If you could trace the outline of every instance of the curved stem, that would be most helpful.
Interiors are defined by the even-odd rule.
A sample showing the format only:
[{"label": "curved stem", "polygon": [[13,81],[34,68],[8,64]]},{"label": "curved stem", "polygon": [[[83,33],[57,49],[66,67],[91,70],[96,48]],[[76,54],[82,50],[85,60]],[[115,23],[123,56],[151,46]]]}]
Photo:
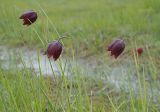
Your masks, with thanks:
[{"label": "curved stem", "polygon": [[59,38],[58,37],[58,41],[59,41],[64,38],[69,38],[71,37],[63,36]]}]

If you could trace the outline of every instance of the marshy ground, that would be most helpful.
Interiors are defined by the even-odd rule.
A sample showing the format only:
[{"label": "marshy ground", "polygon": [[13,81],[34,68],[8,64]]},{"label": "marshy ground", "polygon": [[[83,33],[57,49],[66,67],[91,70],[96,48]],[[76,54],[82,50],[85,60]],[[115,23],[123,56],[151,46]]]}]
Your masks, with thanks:
[{"label": "marshy ground", "polygon": [[[10,0],[6,1],[2,0],[0,17],[0,112],[28,112],[32,111],[39,112],[60,112],[64,111],[71,112],[150,112],[156,112],[160,111],[160,70],[159,72],[160,66],[160,40],[159,35],[160,25],[159,21],[160,15],[159,6],[160,8],[160,0],[143,0],[139,1],[119,0],[88,0],[84,1],[78,0],[27,0],[29,1]],[[63,48],[63,52],[61,56],[55,63],[53,59],[49,60],[44,53],[47,47],[48,43],[58,38],[58,36],[66,36],[70,37],[62,40]],[[115,60],[106,50],[107,45],[115,38],[120,38],[125,40],[126,47],[123,53]],[[37,11],[38,15],[38,19],[32,26],[24,27],[18,18],[22,12],[30,9]],[[139,46],[144,49],[142,55],[137,55],[136,50]]]}]

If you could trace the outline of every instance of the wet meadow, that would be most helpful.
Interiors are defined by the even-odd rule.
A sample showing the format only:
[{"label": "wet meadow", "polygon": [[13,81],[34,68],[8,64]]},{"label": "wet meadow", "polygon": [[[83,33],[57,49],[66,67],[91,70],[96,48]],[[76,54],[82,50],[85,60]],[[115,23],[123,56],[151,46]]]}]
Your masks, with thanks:
[{"label": "wet meadow", "polygon": [[160,0],[84,0],[28,0],[24,1],[18,0],[1,0],[0,9],[0,112],[159,112],[160,110],[160,21]]}]

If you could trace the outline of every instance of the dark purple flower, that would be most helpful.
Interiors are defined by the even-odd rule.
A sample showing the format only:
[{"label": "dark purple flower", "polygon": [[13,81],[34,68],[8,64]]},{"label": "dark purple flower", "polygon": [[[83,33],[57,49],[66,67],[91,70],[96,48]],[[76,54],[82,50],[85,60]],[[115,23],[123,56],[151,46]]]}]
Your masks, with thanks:
[{"label": "dark purple flower", "polygon": [[37,17],[37,13],[34,11],[30,10],[28,11],[27,11],[22,14],[21,15],[19,18],[19,19],[23,19],[23,25],[28,25],[26,26],[30,25],[36,21]]},{"label": "dark purple flower", "polygon": [[53,57],[54,60],[56,61],[59,57],[62,51],[62,44],[57,40],[55,41],[54,41],[50,43],[49,43],[46,53],[48,57],[48,58]]},{"label": "dark purple flower", "polygon": [[113,54],[116,59],[124,50],[125,46],[125,45],[124,41],[120,39],[118,39],[114,40],[108,47],[107,50],[110,51],[111,51],[111,56],[113,56]]}]

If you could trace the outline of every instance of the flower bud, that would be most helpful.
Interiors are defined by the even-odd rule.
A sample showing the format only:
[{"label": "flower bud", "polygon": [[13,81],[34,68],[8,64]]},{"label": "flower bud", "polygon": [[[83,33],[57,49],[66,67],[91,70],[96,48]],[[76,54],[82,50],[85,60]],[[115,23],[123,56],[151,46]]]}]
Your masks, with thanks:
[{"label": "flower bud", "polygon": [[107,50],[110,51],[111,51],[111,56],[113,56],[113,54],[115,58],[116,58],[124,51],[125,45],[124,41],[120,39],[117,39],[115,40],[109,45]]},{"label": "flower bud", "polygon": [[59,57],[62,51],[62,44],[57,40],[55,41],[54,41],[50,43],[49,43],[46,53],[48,57],[48,58],[53,57],[54,60],[56,61]]},{"label": "flower bud", "polygon": [[137,50],[136,50],[139,56],[140,55],[141,55],[143,51],[143,49],[141,48],[137,48]]},{"label": "flower bud", "polygon": [[19,19],[23,19],[23,25],[28,25],[26,26],[30,25],[36,21],[37,17],[37,13],[34,11],[30,10],[28,11],[27,11],[22,14],[21,15],[19,18]]}]

